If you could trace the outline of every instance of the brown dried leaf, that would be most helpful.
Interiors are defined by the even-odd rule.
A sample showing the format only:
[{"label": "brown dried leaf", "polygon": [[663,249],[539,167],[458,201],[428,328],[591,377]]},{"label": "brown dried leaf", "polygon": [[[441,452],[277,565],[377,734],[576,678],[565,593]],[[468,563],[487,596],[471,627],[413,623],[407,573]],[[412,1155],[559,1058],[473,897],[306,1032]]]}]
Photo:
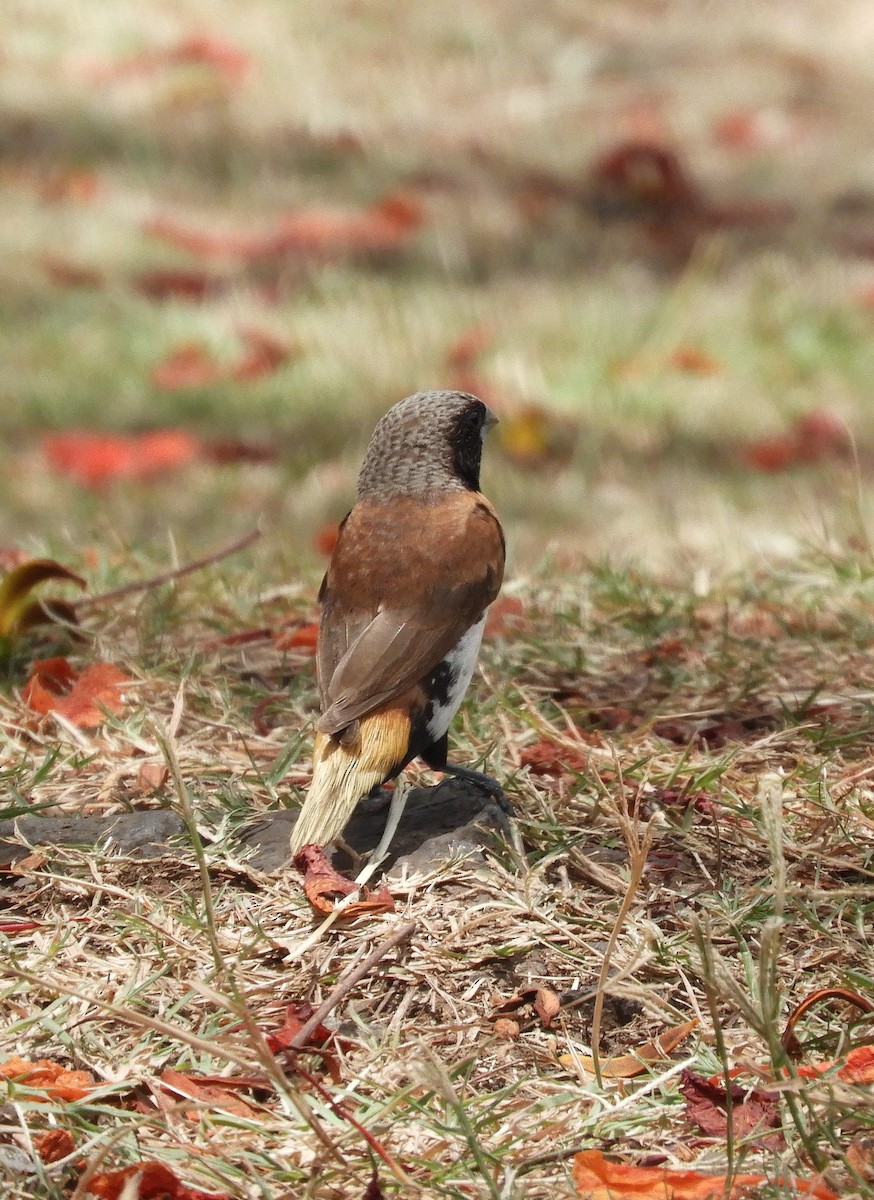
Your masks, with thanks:
[{"label": "brown dried leaf", "polygon": [[[698,1023],[697,1018],[671,1028],[665,1031],[655,1039],[646,1043],[630,1054],[614,1057],[603,1062],[601,1066],[601,1076],[608,1078],[633,1078],[647,1070],[651,1065],[660,1061],[666,1057],[691,1033]],[[588,1056],[572,1055],[561,1055],[558,1060],[562,1065],[572,1067],[581,1066],[590,1073],[595,1074],[595,1060]]]},{"label": "brown dried leaf", "polygon": [[728,1114],[729,1094],[723,1084],[711,1079],[702,1078],[690,1070],[684,1070],[681,1076],[680,1089],[685,1097],[687,1117],[707,1135],[721,1139],[727,1137],[730,1129],[733,1138],[749,1140],[766,1149],[781,1150],[786,1143],[780,1128],[782,1124],[778,1104],[778,1093],[751,1088],[732,1083],[730,1091],[731,1111],[730,1124]]},{"label": "brown dried leaf", "polygon": [[[331,914],[336,906],[335,901],[358,891],[358,886],[337,872],[330,863],[322,848],[311,844],[302,847],[295,856],[293,865],[304,874],[304,892],[315,911],[323,915]],[[343,916],[348,918],[394,911],[394,901],[386,886],[374,892],[362,887],[360,899],[344,907]]]}]

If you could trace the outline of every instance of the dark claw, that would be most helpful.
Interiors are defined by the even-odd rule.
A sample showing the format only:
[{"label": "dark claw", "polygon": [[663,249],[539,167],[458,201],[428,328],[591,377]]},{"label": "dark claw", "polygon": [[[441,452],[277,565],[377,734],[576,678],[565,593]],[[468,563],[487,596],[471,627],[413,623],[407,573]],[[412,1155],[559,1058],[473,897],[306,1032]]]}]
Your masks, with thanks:
[{"label": "dark claw", "polygon": [[512,807],[498,781],[489,775],[471,768],[446,763],[441,769],[446,774],[470,782],[490,796],[505,813],[512,814]]}]

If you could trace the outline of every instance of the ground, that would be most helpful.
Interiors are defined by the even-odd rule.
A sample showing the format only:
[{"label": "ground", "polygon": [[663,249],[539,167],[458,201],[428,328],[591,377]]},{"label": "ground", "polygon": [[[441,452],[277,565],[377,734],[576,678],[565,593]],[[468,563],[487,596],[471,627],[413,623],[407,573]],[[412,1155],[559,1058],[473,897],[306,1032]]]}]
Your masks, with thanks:
[{"label": "ground", "polygon": [[[0,452],[4,566],[48,555],[85,579],[77,626],[4,641],[2,803],[6,851],[0,856],[2,1060],[49,1061],[41,1076],[12,1066],[0,1127],[0,1178],[9,1197],[118,1196],[124,1166],[158,1161],[190,1188],[237,1197],[424,1195],[504,1197],[574,1195],[574,1153],[599,1150],[616,1162],[715,1174],[762,1171],[772,1192],[872,1193],[870,1077],[857,1055],[871,1040],[874,799],[871,325],[874,282],[874,162],[870,148],[874,27],[866,3],[565,3],[335,4],[328,18],[276,0],[209,0],[112,5],[44,0],[4,9],[0,147]],[[503,783],[515,820],[493,823],[474,853],[388,876],[392,901],[322,926],[294,868],[254,866],[241,834],[296,807],[307,784],[316,698],[310,657],[319,575],[375,418],[408,391],[447,384],[479,390],[502,418],[487,446],[482,485],[503,518],[510,550],[505,595],[453,735],[457,760],[485,766]],[[122,673],[89,720],[76,708],[39,716],[33,662],[54,654],[78,674],[102,662]],[[329,1052],[285,1050],[299,1019],[360,964],[368,968],[325,1017]],[[111,840],[82,821],[124,814],[150,821],[151,849]],[[667,152],[680,184],[628,165],[641,146]],[[53,846],[32,839],[33,817],[79,823]],[[71,430],[140,441],[70,444]],[[54,581],[43,592],[79,600],[77,587]],[[825,991],[788,1030],[796,1005]],[[197,1193],[153,1179],[180,1200]]]}]

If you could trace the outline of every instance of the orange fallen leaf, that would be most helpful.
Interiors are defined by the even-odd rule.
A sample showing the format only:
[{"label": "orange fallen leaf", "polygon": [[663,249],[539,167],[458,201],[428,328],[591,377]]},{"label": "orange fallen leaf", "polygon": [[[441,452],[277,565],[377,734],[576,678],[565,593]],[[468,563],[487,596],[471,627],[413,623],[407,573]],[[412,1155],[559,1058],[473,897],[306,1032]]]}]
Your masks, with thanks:
[{"label": "orange fallen leaf", "polygon": [[229,42],[211,35],[190,35],[173,45],[144,51],[113,63],[92,65],[85,73],[93,83],[103,84],[117,82],[140,76],[150,75],[160,70],[176,66],[202,65],[215,70],[230,86],[242,83],[252,68],[252,60],[249,54]]},{"label": "orange fallen leaf", "polygon": [[776,435],[752,442],[741,448],[739,453],[742,463],[759,471],[768,472],[780,471],[797,464],[800,460],[798,441],[790,435]]},{"label": "orange fallen leaf", "polygon": [[320,528],[314,536],[313,543],[316,550],[327,557],[331,556],[336,545],[339,535],[339,524],[335,523],[328,523]]},{"label": "orange fallen leaf", "polygon": [[[645,1072],[651,1065],[664,1059],[687,1037],[698,1024],[698,1019],[693,1019],[666,1030],[656,1038],[637,1048],[633,1053],[604,1060],[601,1065],[601,1076],[608,1078],[632,1078]],[[576,1055],[560,1055],[559,1062],[566,1066],[581,1066],[587,1071],[595,1075],[595,1063],[591,1057]]]},{"label": "orange fallen leaf", "polygon": [[[229,1088],[215,1085],[194,1074],[179,1072],[171,1068],[165,1068],[159,1078],[161,1086],[172,1094],[196,1101],[200,1105],[221,1110],[232,1115],[248,1119],[257,1117],[258,1111]],[[192,1109],[185,1114],[189,1119],[198,1120],[200,1115],[197,1109]]]},{"label": "orange fallen leaf", "polygon": [[174,218],[158,215],[145,223],[146,231],[179,248],[201,257],[218,258],[252,263],[287,256],[295,256],[325,260],[348,255],[394,253],[404,248],[414,233],[424,224],[425,216],[421,201],[414,193],[393,192],[367,208],[355,211],[329,208],[296,210],[279,218],[272,230],[257,234],[237,229],[218,231],[203,230],[184,225]]},{"label": "orange fallen leaf", "polygon": [[[294,865],[304,876],[304,891],[312,907],[320,914],[327,915],[335,910],[336,900],[359,891],[359,886],[336,871],[330,863],[322,848],[312,844],[303,846],[294,857]],[[345,906],[342,911],[345,918],[352,918],[367,914],[372,915],[394,911],[394,901],[386,886],[374,891],[361,887],[361,899]]]},{"label": "orange fallen leaf", "polygon": [[714,357],[706,352],[691,346],[681,346],[676,348],[667,356],[666,365],[677,370],[693,374],[704,376],[714,375],[722,373],[724,369],[721,363]]},{"label": "orange fallen leaf", "polygon": [[457,337],[447,350],[445,359],[447,367],[453,371],[462,371],[472,368],[479,357],[495,343],[495,332],[490,326],[482,324],[474,324]]},{"label": "orange fallen leaf", "polygon": [[300,649],[314,652],[317,646],[319,627],[317,623],[311,623],[289,630],[285,630],[278,633],[275,639],[276,648],[280,650]]},{"label": "orange fallen leaf", "polygon": [[88,1183],[88,1195],[104,1200],[127,1200],[132,1197],[138,1200],[231,1200],[228,1193],[207,1192],[184,1185],[170,1168],[158,1162],[148,1161],[135,1164],[117,1171],[99,1173],[92,1176]]},{"label": "orange fallen leaf", "polygon": [[58,286],[72,288],[85,288],[89,289],[102,288],[106,283],[106,276],[101,270],[54,255],[46,255],[41,258],[41,264],[51,282]]},{"label": "orange fallen leaf", "polygon": [[162,429],[134,435],[116,435],[76,431],[60,434],[47,435],[42,441],[43,451],[51,467],[89,487],[100,487],[115,479],[146,479],[189,464],[200,455],[201,442],[192,434],[177,429]]},{"label": "orange fallen leaf", "polygon": [[484,630],[484,637],[488,639],[506,636],[515,628],[519,627],[524,624],[525,611],[523,602],[516,597],[504,596],[497,599],[487,610],[486,624]]},{"label": "orange fallen leaf", "polygon": [[10,1080],[32,1089],[43,1091],[55,1098],[67,1101],[74,1102],[82,1099],[98,1086],[89,1072],[81,1070],[69,1070],[50,1060],[39,1060],[32,1062],[13,1057],[0,1064],[0,1078]]},{"label": "orange fallen leaf", "polygon": [[30,675],[22,691],[22,701],[33,711],[43,715],[58,714],[80,728],[96,727],[104,721],[107,714],[118,715],[123,711],[125,703],[123,692],[124,685],[131,682],[131,678],[110,663],[100,662],[88,666],[78,675],[67,660],[61,657],[35,661]]},{"label": "orange fallen leaf", "polygon": [[231,377],[238,380],[248,380],[272,373],[291,357],[291,349],[288,343],[272,334],[259,329],[248,327],[239,331],[246,347],[244,354],[230,369]]},{"label": "orange fallen leaf", "polygon": [[520,765],[528,767],[531,774],[541,776],[553,776],[585,771],[589,761],[585,754],[548,740],[542,740],[523,748],[520,754]]},{"label": "orange fallen leaf", "polygon": [[803,1051],[795,1032],[796,1025],[811,1008],[824,1002],[837,1000],[850,1005],[867,1014],[874,1012],[874,1003],[850,989],[841,987],[828,987],[815,990],[797,1004],[787,1020],[781,1040],[783,1046],[791,1058],[797,1059],[802,1056]]},{"label": "orange fallen leaf", "polygon": [[218,383],[227,377],[228,370],[218,362],[200,342],[187,342],[178,347],[152,369],[151,380],[156,387],[169,391],[209,386]]},{"label": "orange fallen leaf", "polygon": [[47,1165],[58,1162],[75,1152],[76,1144],[69,1130],[56,1128],[34,1138],[33,1141],[34,1147],[41,1160]]},{"label": "orange fallen leaf", "polygon": [[573,1175],[579,1195],[589,1200],[706,1200],[719,1197],[729,1200],[738,1200],[751,1188],[764,1184],[800,1195],[813,1196],[820,1200],[838,1200],[837,1196],[818,1176],[808,1179],[797,1177],[770,1177],[759,1174],[738,1174],[731,1177],[703,1174],[694,1170],[680,1170],[650,1166],[639,1167],[609,1160],[597,1149],[579,1152],[574,1158]]}]

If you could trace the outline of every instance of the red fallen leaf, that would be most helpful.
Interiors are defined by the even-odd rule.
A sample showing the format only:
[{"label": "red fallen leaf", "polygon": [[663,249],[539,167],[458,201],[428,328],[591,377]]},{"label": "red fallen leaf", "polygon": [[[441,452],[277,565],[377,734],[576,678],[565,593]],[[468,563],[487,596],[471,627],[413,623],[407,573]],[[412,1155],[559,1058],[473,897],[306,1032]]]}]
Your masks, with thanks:
[{"label": "red fallen leaf", "polygon": [[335,523],[330,523],[321,527],[316,533],[313,540],[314,548],[320,553],[327,557],[332,555],[339,536],[339,524]]},{"label": "red fallen leaf", "polygon": [[97,1086],[92,1075],[88,1071],[76,1070],[68,1070],[59,1064],[49,1060],[39,1060],[32,1062],[13,1057],[0,1064],[0,1078],[13,1081],[28,1088],[40,1090],[57,1099],[73,1102],[83,1099]]},{"label": "red fallen leaf", "polygon": [[239,439],[220,439],[202,445],[202,458],[220,465],[226,465],[242,463],[263,464],[275,462],[279,456],[275,447],[250,443]]},{"label": "red fallen leaf", "polygon": [[231,85],[239,85],[251,71],[252,61],[249,54],[228,42],[210,35],[192,35],[171,46],[144,51],[115,63],[94,65],[88,69],[87,76],[93,82],[103,84],[121,81],[138,76],[153,74],[162,69],[179,65],[202,65],[212,68]]},{"label": "red fallen leaf", "polygon": [[846,1056],[845,1061],[838,1071],[838,1076],[844,1081],[852,1084],[867,1085],[874,1084],[874,1046],[870,1045],[855,1047]]},{"label": "red fallen leaf", "polygon": [[33,1138],[34,1147],[42,1162],[48,1165],[60,1161],[76,1151],[76,1143],[69,1131],[64,1129],[53,1129]]},{"label": "red fallen leaf", "polygon": [[336,1054],[325,1049],[326,1044],[333,1041],[338,1044],[347,1044],[321,1023],[313,1030],[303,1047],[293,1047],[291,1044],[313,1013],[312,1005],[306,1000],[287,1004],[282,1026],[277,1030],[264,1036],[268,1046],[275,1055],[289,1050],[293,1053],[299,1050],[319,1054],[333,1081],[338,1085],[341,1081],[340,1066]]},{"label": "red fallen leaf", "polygon": [[516,597],[506,596],[497,599],[489,608],[487,613],[484,637],[488,639],[506,636],[514,627],[518,627],[524,624],[525,610],[522,601]]},{"label": "red fallen leaf", "polygon": [[220,382],[228,377],[228,369],[218,363],[201,343],[189,342],[181,345],[153,368],[151,374],[152,383],[160,389],[170,391],[209,386]]},{"label": "red fallen leaf", "polygon": [[586,769],[588,761],[585,755],[547,740],[543,740],[524,748],[520,754],[520,765],[527,766],[533,775],[550,775],[554,776],[564,773],[581,772]]},{"label": "red fallen leaf", "polygon": [[102,288],[106,283],[106,275],[98,269],[53,255],[44,255],[40,261],[42,266],[52,283],[62,287],[79,288]]},{"label": "red fallen leaf", "polygon": [[230,371],[231,377],[238,380],[254,379],[273,372],[291,357],[291,349],[288,344],[270,333],[253,328],[248,328],[240,330],[240,335],[246,345],[246,351],[239,361],[233,365]]},{"label": "red fallen leaf", "polygon": [[103,1200],[126,1200],[130,1197],[139,1200],[232,1200],[227,1192],[207,1192],[184,1185],[170,1168],[158,1162],[146,1161],[112,1172],[104,1172],[93,1175],[88,1184],[88,1194]]},{"label": "red fallen leaf", "polygon": [[769,1177],[759,1174],[739,1174],[731,1176],[703,1174],[694,1170],[678,1170],[657,1166],[639,1167],[609,1160],[598,1150],[580,1151],[574,1158],[573,1173],[578,1194],[588,1200],[623,1200],[628,1197],[637,1200],[710,1200],[722,1197],[726,1200],[739,1200],[752,1188],[765,1184],[800,1195],[811,1196],[819,1200],[839,1200],[838,1196],[817,1177],[808,1179],[797,1177]]},{"label": "red fallen leaf", "polygon": [[383,1191],[377,1174],[374,1167],[373,1174],[363,1193],[362,1200],[385,1200],[385,1195]]},{"label": "red fallen leaf", "polygon": [[394,253],[405,247],[412,235],[424,222],[425,217],[421,202],[413,193],[391,193],[364,210],[306,209],[289,213],[279,220],[273,230],[260,234],[238,231],[210,232],[184,226],[174,219],[160,216],[151,219],[144,225],[147,231],[177,247],[202,257],[214,257],[251,262],[291,255],[330,260],[339,255]]},{"label": "red fallen leaf", "polygon": [[315,651],[317,644],[319,627],[316,622],[281,632],[276,637],[275,642],[276,648],[280,650],[297,649],[303,649]]},{"label": "red fallen leaf", "polygon": [[731,1084],[731,1121],[729,1125],[728,1106],[729,1094],[724,1085],[701,1077],[689,1069],[681,1073],[680,1088],[686,1100],[686,1114],[688,1119],[699,1127],[706,1135],[722,1139],[728,1136],[729,1128],[735,1139],[751,1140],[763,1148],[780,1151],[786,1143],[780,1128],[782,1123],[778,1105],[779,1093]]},{"label": "red fallen leaf", "polygon": [[[357,885],[340,874],[332,867],[321,847],[309,844],[302,847],[294,857],[294,865],[304,876],[304,891],[312,907],[320,914],[327,915],[333,912],[336,906],[334,900],[351,894],[359,890]],[[394,911],[394,901],[387,888],[384,886],[374,892],[362,887],[362,899],[345,907],[343,911],[344,917],[351,918],[366,914],[372,915]]]},{"label": "red fallen leaf", "polygon": [[44,178],[40,190],[41,197],[49,203],[67,202],[88,203],[96,199],[102,191],[102,185],[99,176],[92,171],[79,168],[54,171]]},{"label": "red fallen leaf", "polygon": [[191,270],[179,269],[155,269],[141,273],[132,280],[133,289],[150,299],[158,301],[169,299],[200,301],[222,293],[230,286],[229,281],[220,276]]},{"label": "red fallen leaf", "polygon": [[474,324],[460,334],[447,350],[445,359],[447,367],[454,371],[462,371],[473,367],[481,354],[495,343],[495,331],[490,327],[483,324]]},{"label": "red fallen leaf", "polygon": [[659,215],[700,209],[704,204],[703,193],[676,152],[661,144],[647,139],[635,139],[622,143],[596,160],[592,168],[592,176],[596,192],[596,207],[605,215],[625,215],[636,212],[655,213]]},{"label": "red fallen leaf", "polygon": [[[159,1077],[161,1084],[169,1093],[196,1101],[200,1104],[248,1119],[257,1118],[257,1110],[237,1095],[232,1094],[228,1088],[205,1082],[199,1075],[179,1072],[167,1067]],[[200,1115],[197,1109],[192,1109],[185,1114],[189,1119],[198,1120]]]},{"label": "red fallen leaf", "polygon": [[774,472],[783,470],[799,463],[799,447],[796,438],[790,435],[777,435],[752,442],[741,448],[739,454],[741,461],[746,465],[762,472]]},{"label": "red fallen leaf", "polygon": [[200,455],[201,443],[194,435],[181,430],[165,429],[130,435],[116,435],[76,431],[45,436],[42,440],[43,453],[53,469],[70,476],[86,486],[97,487],[116,479],[145,479],[189,464]]},{"label": "red fallen leaf", "polygon": [[105,720],[107,713],[118,716],[126,704],[121,689],[132,680],[112,664],[101,662],[89,665],[78,676],[65,657],[35,661],[30,676],[22,691],[22,700],[32,711],[45,715],[54,712],[80,728],[96,727]]},{"label": "red fallen leaf", "polygon": [[792,429],[798,443],[800,457],[807,461],[816,461],[843,453],[849,448],[850,440],[846,424],[835,413],[820,408],[809,410],[797,418]]},{"label": "red fallen leaf", "polygon": [[711,355],[697,348],[689,346],[676,347],[667,357],[666,364],[674,369],[693,374],[704,376],[716,375],[723,372],[723,365]]}]

